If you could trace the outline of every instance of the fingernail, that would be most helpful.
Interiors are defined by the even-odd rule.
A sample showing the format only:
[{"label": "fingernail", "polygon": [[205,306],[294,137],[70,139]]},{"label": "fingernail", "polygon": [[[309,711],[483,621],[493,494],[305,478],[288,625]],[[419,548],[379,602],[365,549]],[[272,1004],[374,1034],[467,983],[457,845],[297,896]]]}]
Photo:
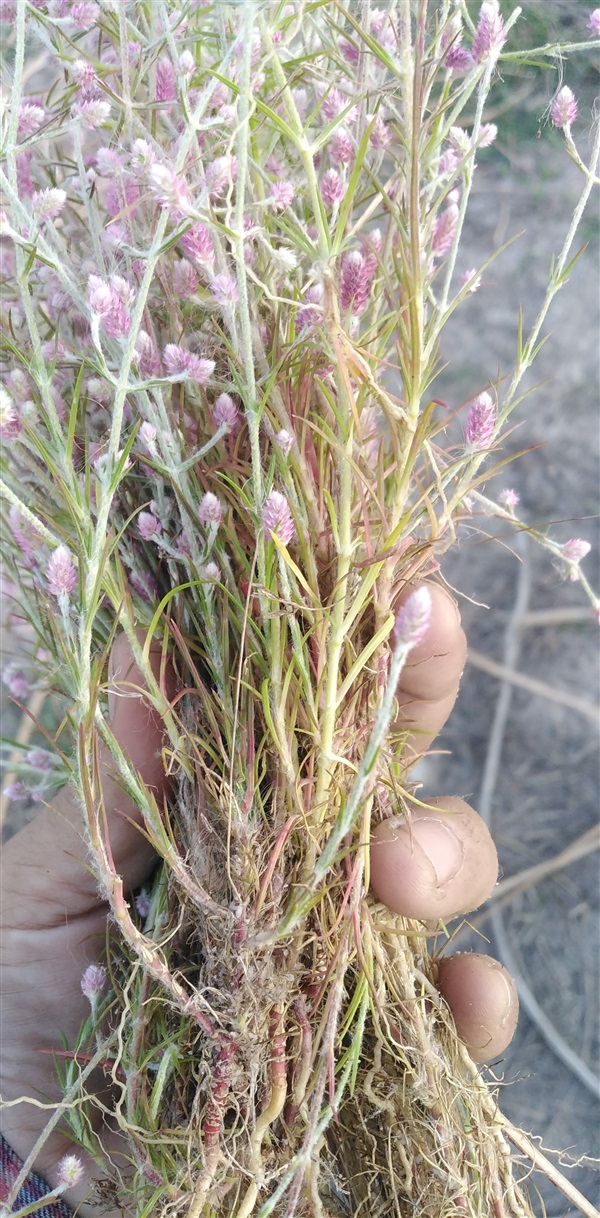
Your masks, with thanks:
[{"label": "fingernail", "polygon": [[464,863],[464,854],[462,842],[449,825],[433,817],[420,817],[413,820],[410,827],[411,836],[423,851],[434,870],[439,887],[457,876]]}]

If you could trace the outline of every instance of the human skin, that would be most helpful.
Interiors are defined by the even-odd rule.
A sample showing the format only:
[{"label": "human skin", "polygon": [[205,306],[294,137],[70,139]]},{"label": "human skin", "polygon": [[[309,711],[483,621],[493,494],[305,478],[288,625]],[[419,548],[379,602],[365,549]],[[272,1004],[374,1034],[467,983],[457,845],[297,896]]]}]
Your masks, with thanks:
[{"label": "human skin", "polygon": [[[42,1131],[59,1095],[52,1052],[73,1044],[90,1007],[79,986],[86,966],[101,959],[106,944],[108,912],[88,863],[80,807],[68,786],[4,847],[0,876],[2,905],[0,923],[2,953],[0,1095],[7,1106],[0,1115],[0,1129],[17,1154],[24,1160]],[[458,798],[442,796],[407,820],[396,816],[376,827],[372,838],[370,865],[372,894],[397,912],[431,923],[474,909],[490,895],[497,878],[497,855],[489,833],[478,815]],[[456,604],[441,586],[431,583],[432,621],[425,640],[411,652],[398,689],[399,727],[413,732],[405,746],[411,762],[426,750],[453,710],[466,657],[466,641]],[[453,1009],[458,1030],[478,1061],[502,1052],[514,1030],[518,1005],[513,982],[488,956],[472,956],[469,968],[461,956],[445,958],[439,985]],[[144,682],[123,634],[114,642],[109,665],[110,728],[160,806],[168,785],[161,758],[163,723],[143,697]],[[141,815],[113,777],[109,751],[101,748],[102,785],[112,857],[129,894],[141,885],[155,867],[156,855],[140,831]],[[59,1127],[46,1140],[34,1167],[53,1186],[58,1162],[65,1153],[80,1153]],[[92,1218],[99,1210],[86,1202],[92,1180],[103,1176],[101,1167],[82,1154],[86,1174],[82,1182],[63,1196],[83,1218]],[[123,1168],[127,1151],[107,1115],[102,1140]],[[163,673],[165,695],[173,699],[176,686],[169,664]],[[160,677],[161,652],[149,653],[153,672]],[[121,1211],[103,1210],[104,1218],[119,1218]]]}]

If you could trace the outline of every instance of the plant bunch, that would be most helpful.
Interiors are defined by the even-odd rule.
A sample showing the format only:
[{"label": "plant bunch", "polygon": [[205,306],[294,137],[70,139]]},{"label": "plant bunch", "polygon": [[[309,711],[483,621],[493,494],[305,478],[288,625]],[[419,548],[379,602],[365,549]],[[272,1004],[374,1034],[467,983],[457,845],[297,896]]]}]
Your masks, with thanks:
[{"label": "plant bunch", "polygon": [[[118,1124],[129,1140],[136,1178],[126,1186],[135,1214],[210,1216],[529,1214],[492,1096],[459,1040],[437,990],[423,924],[392,915],[367,895],[369,830],[393,809],[408,816],[420,800],[408,781],[395,695],[402,666],[428,627],[429,602],[418,581],[436,572],[462,518],[476,508],[525,529],[512,491],[492,500],[486,486],[503,463],[502,446],[551,303],[573,265],[576,230],[596,178],[600,141],[597,124],[588,166],[572,138],[578,103],[566,84],[556,91],[550,116],[582,174],[581,197],[530,335],[519,332],[514,373],[476,385],[460,416],[461,441],[447,445],[448,406],[434,397],[442,329],[487,270],[462,266],[460,242],[476,165],[497,136],[484,108],[520,9],[504,20],[496,0],[484,0],[475,23],[463,3],[231,3],[3,1],[2,18],[14,22],[11,99],[2,134],[3,383],[0,392],[4,568],[14,583],[14,615],[29,626],[32,663],[65,701],[55,756],[25,760],[22,789],[41,768],[45,795],[68,777],[79,794],[93,868],[116,921],[108,989],[94,981],[92,1015],[64,1075],[74,1133],[92,1154],[101,1154],[79,1059],[99,1049],[118,1091]],[[174,786],[169,807],[160,807],[122,752],[108,725],[106,660],[117,626],[125,631],[166,730],[165,760]],[[98,788],[98,741],[109,749],[124,790],[135,799],[161,863],[152,886],[129,907],[107,845]],[[588,544],[577,537],[562,545],[529,528],[599,607],[579,566]],[[182,692],[170,703],[148,660],[157,639],[173,660]],[[27,692],[28,673],[14,665],[7,678],[15,697]],[[581,41],[599,33],[593,13]]]}]

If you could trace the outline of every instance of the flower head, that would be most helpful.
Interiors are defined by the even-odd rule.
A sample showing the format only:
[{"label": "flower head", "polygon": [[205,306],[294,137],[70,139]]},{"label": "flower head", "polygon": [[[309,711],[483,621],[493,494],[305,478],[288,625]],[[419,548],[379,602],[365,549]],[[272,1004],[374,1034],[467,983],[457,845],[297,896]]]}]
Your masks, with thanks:
[{"label": "flower head", "polygon": [[110,337],[119,338],[126,336],[129,332],[130,326],[130,318],[122,297],[124,293],[122,285],[126,284],[128,299],[131,292],[129,285],[118,276],[113,276],[113,281],[109,284],[105,283],[100,277],[92,274],[88,276],[87,291],[87,300],[91,311],[100,319],[102,327]]},{"label": "flower head", "polygon": [[215,255],[213,241],[208,228],[199,222],[193,224],[181,238],[180,245],[189,257],[201,263],[213,265]]},{"label": "flower head", "polygon": [[70,1188],[77,1184],[82,1178],[84,1173],[84,1169],[80,1159],[74,1155],[66,1154],[60,1161],[58,1165],[56,1179],[58,1188],[65,1189]]},{"label": "flower head", "polygon": [[452,203],[436,217],[434,226],[432,244],[432,251],[435,256],[441,256],[451,249],[457,229],[459,213],[459,209],[456,203]]},{"label": "flower head", "polygon": [[56,218],[62,210],[65,204],[67,196],[64,190],[57,188],[49,188],[43,190],[34,192],[32,199],[32,207],[37,220],[41,222],[50,219]]},{"label": "flower head", "polygon": [[390,144],[391,138],[390,132],[388,126],[380,112],[378,112],[370,134],[369,141],[374,148],[385,148]]},{"label": "flower head", "polygon": [[364,309],[369,297],[371,285],[371,276],[364,256],[359,250],[352,250],[343,255],[340,288],[340,307],[345,314],[350,308],[354,317]]},{"label": "flower head", "polygon": [[484,450],[490,447],[495,431],[497,419],[497,409],[492,397],[485,391],[476,397],[471,406],[469,413],[465,430],[465,444],[476,451]]},{"label": "flower head", "polygon": [[462,273],[459,279],[459,284],[460,288],[468,287],[468,291],[471,293],[475,293],[479,290],[482,281],[481,276],[477,274],[476,268],[472,268]]},{"label": "flower head", "polygon": [[215,494],[208,492],[204,494],[200,503],[198,511],[198,517],[201,522],[207,524],[214,524],[218,525],[222,521],[224,513],[223,505]]},{"label": "flower head", "polygon": [[558,128],[568,128],[577,117],[578,113],[578,105],[572,90],[567,86],[563,86],[556,95],[551,106],[551,117],[554,126]]},{"label": "flower head", "polygon": [[587,556],[591,549],[591,544],[581,538],[572,538],[563,543],[561,549],[563,558],[568,562],[573,563],[577,563],[582,559]]},{"label": "flower head", "polygon": [[239,421],[239,410],[230,395],[224,392],[220,394],[215,403],[213,411],[213,416],[214,422],[218,428],[224,427],[229,432],[233,431],[236,427]]},{"label": "flower head", "polygon": [[109,102],[97,99],[91,98],[77,103],[72,107],[71,112],[73,119],[80,122],[85,129],[93,130],[101,126],[110,118],[111,106]]},{"label": "flower head", "polygon": [[497,137],[498,131],[496,124],[492,123],[485,123],[480,126],[478,141],[478,148],[483,149],[489,147],[494,142]]},{"label": "flower head", "polygon": [[292,182],[285,180],[281,180],[276,182],[272,185],[268,200],[274,211],[278,212],[287,209],[293,201],[295,194],[295,188]]},{"label": "flower head", "polygon": [[155,427],[145,420],[140,427],[138,435],[141,442],[152,455],[156,450],[156,442],[157,432]]},{"label": "flower head", "polygon": [[589,14],[589,18],[586,24],[586,28],[590,33],[594,37],[600,36],[600,8],[597,8]]},{"label": "flower head", "polygon": [[500,13],[498,0],[484,0],[479,13],[478,22],[472,45],[472,53],[477,62],[482,63],[490,59],[496,59],[505,43],[507,36],[502,17]]},{"label": "flower head", "polygon": [[457,42],[450,46],[445,57],[445,65],[449,70],[457,72],[468,72],[475,65],[476,61],[472,53],[461,43]]},{"label": "flower head", "polygon": [[28,765],[37,770],[47,772],[52,769],[53,757],[51,753],[47,750],[42,748],[35,748],[28,751],[26,755],[26,761]]},{"label": "flower head", "polygon": [[102,992],[106,986],[107,976],[106,969],[98,964],[90,964],[85,970],[81,979],[81,989],[83,994],[91,1001],[96,999]]},{"label": "flower head", "polygon": [[45,112],[43,108],[32,103],[22,102],[19,108],[18,127],[17,129],[19,138],[24,139],[28,137],[39,128],[44,121],[45,117]]},{"label": "flower head", "polygon": [[14,420],[16,416],[15,408],[13,400],[11,396],[3,386],[0,386],[0,433],[5,426],[11,424]]},{"label": "flower head", "polygon": [[513,513],[520,501],[520,495],[512,488],[505,488],[498,494],[498,501],[508,512]]},{"label": "flower head", "polygon": [[407,649],[412,649],[423,641],[429,629],[432,611],[432,601],[429,589],[425,586],[421,586],[412,593],[402,604],[396,614],[393,636],[396,645],[400,644]]},{"label": "flower head", "polygon": [[210,284],[210,288],[211,292],[221,307],[230,306],[238,302],[239,298],[239,292],[236,280],[232,276],[227,273],[223,273],[214,277]]},{"label": "flower head", "polygon": [[150,165],[147,176],[149,187],[151,192],[159,204],[168,208],[185,211],[189,206],[189,198],[186,184],[173,169],[168,166],[158,163]]},{"label": "flower head", "polygon": [[98,19],[100,11],[99,5],[93,0],[79,0],[79,2],[73,3],[69,15],[70,19],[76,26],[78,30],[88,32]]},{"label": "flower head", "polygon": [[205,170],[205,179],[208,192],[211,198],[218,198],[224,195],[237,177],[237,158],[233,156],[221,156],[208,163]]},{"label": "flower head", "polygon": [[344,192],[344,188],[342,180],[338,171],[334,169],[329,169],[323,176],[320,187],[323,200],[327,206],[332,206],[343,198]]},{"label": "flower head", "polygon": [[155,100],[158,102],[168,102],[176,99],[176,77],[173,65],[168,57],[164,56],[158,62],[156,66],[156,85]]},{"label": "flower head", "polygon": [[71,554],[64,544],[60,544],[53,553],[48,563],[46,574],[48,587],[51,594],[57,597],[65,596],[69,597],[78,582],[77,570]]},{"label": "flower head", "polygon": [[338,129],[334,133],[329,144],[328,150],[331,160],[336,164],[347,164],[353,160],[355,155],[353,142],[350,136],[342,129]]},{"label": "flower head", "polygon": [[154,540],[159,536],[162,531],[161,523],[153,513],[145,511],[139,513],[137,520],[139,533],[144,542]]},{"label": "flower head", "polygon": [[296,329],[297,335],[307,328],[319,324],[322,320],[322,310],[311,306],[320,305],[323,303],[324,291],[322,284],[313,284],[306,293],[305,300],[306,303],[298,310],[296,317]]},{"label": "flower head", "polygon": [[12,697],[19,699],[25,697],[30,692],[30,683],[14,663],[7,666],[2,675],[2,681],[7,686]]},{"label": "flower head", "polygon": [[185,259],[179,259],[175,264],[172,278],[173,288],[177,296],[186,299],[192,298],[196,295],[199,284],[199,280],[198,275],[192,264]]},{"label": "flower head", "polygon": [[277,447],[286,455],[290,452],[294,444],[294,435],[286,429],[281,429],[274,437]]},{"label": "flower head", "polygon": [[151,378],[160,377],[162,370],[162,362],[159,353],[153,340],[144,330],[140,330],[138,334],[134,354],[134,362],[137,364],[140,375],[145,378]]},{"label": "flower head", "polygon": [[271,491],[264,504],[262,516],[263,525],[268,539],[275,534],[286,547],[295,537],[295,527],[293,518],[286,496],[280,492]]}]

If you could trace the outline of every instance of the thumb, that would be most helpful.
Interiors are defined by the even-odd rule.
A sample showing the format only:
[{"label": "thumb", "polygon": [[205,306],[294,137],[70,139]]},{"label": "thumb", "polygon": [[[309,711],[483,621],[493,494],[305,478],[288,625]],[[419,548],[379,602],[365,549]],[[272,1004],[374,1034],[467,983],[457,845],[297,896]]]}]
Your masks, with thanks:
[{"label": "thumb", "polygon": [[[2,880],[5,905],[15,913],[25,905],[28,926],[37,921],[43,927],[88,913],[101,904],[96,881],[90,867],[83,826],[83,814],[73,788],[67,785],[27,826],[6,844],[3,851]],[[109,661],[109,706],[110,726],[120,746],[160,806],[168,786],[160,753],[164,731],[161,717],[143,696],[144,679],[135,662],[126,636],[122,634],[114,642]],[[143,817],[131,798],[123,792],[109,749],[100,745],[102,792],[106,817],[106,833],[115,868],[123,878],[126,892],[139,886],[151,871],[157,857],[141,831]],[[175,693],[175,675],[169,662],[163,672],[163,691],[169,700]],[[150,652],[149,661],[156,680],[161,676],[161,652],[155,649]],[[139,631],[140,642],[145,639],[145,631]]]}]

